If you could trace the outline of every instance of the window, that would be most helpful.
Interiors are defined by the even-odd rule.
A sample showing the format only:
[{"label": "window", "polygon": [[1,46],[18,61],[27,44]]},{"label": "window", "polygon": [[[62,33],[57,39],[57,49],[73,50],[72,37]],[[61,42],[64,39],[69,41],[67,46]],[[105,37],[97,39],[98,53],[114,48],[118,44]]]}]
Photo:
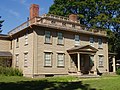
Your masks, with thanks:
[{"label": "window", "polygon": [[80,39],[79,35],[75,35],[75,46],[79,46],[80,44]]},{"label": "window", "polygon": [[24,67],[27,67],[28,65],[28,53],[24,53]]},{"label": "window", "polygon": [[45,52],[45,56],[44,57],[45,61],[44,62],[44,66],[52,66],[51,61],[52,57],[52,53],[50,52]]},{"label": "window", "polygon": [[18,67],[19,65],[19,54],[16,54],[16,65],[14,66]]},{"label": "window", "polygon": [[58,57],[57,60],[58,58],[57,62],[57,66],[63,67],[64,65],[64,54],[62,53],[58,53]]},{"label": "window", "polygon": [[94,47],[94,38],[92,37],[90,37],[90,45]]},{"label": "window", "polygon": [[103,56],[101,55],[99,55],[99,66],[103,66]]},{"label": "window", "polygon": [[102,48],[102,39],[100,37],[98,40],[98,48]]},{"label": "window", "polygon": [[51,43],[51,36],[50,31],[45,31],[45,43]]},{"label": "window", "polygon": [[28,33],[26,33],[25,36],[25,45],[28,45]]},{"label": "window", "polygon": [[17,38],[16,41],[16,48],[20,47],[19,46],[19,38]]},{"label": "window", "polygon": [[58,44],[63,44],[63,34],[59,32],[58,33]]}]

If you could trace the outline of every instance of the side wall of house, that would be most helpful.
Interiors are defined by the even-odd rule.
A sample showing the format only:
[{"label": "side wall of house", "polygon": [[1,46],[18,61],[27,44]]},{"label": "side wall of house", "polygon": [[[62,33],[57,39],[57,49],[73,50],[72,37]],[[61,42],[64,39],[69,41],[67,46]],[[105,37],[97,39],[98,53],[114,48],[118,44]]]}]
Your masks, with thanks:
[{"label": "side wall of house", "polygon": [[[27,29],[29,30],[27,35],[28,39],[28,41],[27,39],[28,44],[25,44],[25,33],[27,32],[22,32],[18,33],[13,37],[14,39],[12,41],[12,47],[11,51],[13,54],[13,64],[12,62],[13,67],[15,67],[23,71],[23,75],[29,77],[33,77],[33,55],[34,57],[33,52],[33,34],[32,30]],[[25,64],[25,55],[27,52],[27,56],[26,67]],[[17,62],[16,63],[17,57],[18,54],[18,66],[16,66]],[[18,44],[18,48],[17,45],[17,37],[19,39]],[[24,31],[26,31],[25,29]]]}]

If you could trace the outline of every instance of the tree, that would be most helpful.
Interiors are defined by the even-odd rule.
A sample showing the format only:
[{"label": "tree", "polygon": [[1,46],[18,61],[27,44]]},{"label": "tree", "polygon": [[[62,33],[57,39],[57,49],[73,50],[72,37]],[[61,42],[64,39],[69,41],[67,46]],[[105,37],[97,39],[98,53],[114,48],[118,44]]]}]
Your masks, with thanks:
[{"label": "tree", "polygon": [[[4,20],[0,20],[0,34],[2,32],[1,28],[2,26],[2,22],[3,24]],[[1,15],[0,17],[1,19]]]},{"label": "tree", "polygon": [[[54,0],[54,4],[50,7],[49,12],[49,14],[61,15],[62,16],[67,16],[72,13],[78,15],[78,19],[80,20],[80,23],[86,26],[88,30],[91,28],[99,28],[104,29],[108,31],[108,35],[109,51],[112,52],[116,52],[116,53],[120,52],[120,21],[120,0]],[[119,54],[118,56],[120,56]]]}]

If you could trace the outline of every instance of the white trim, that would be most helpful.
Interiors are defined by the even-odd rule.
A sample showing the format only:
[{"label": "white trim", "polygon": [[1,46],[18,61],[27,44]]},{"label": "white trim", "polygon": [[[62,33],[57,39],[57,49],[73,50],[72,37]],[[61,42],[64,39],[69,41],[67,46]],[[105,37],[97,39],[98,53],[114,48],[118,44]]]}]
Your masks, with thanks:
[{"label": "white trim", "polygon": [[26,53],[28,53],[28,51],[24,51],[24,55]]},{"label": "white trim", "polygon": [[58,53],[66,53],[63,51],[55,51]]},{"label": "white trim", "polygon": [[102,54],[98,54],[98,56],[105,56]]},{"label": "white trim", "polygon": [[52,51],[46,50],[43,51],[45,52],[52,53]]}]

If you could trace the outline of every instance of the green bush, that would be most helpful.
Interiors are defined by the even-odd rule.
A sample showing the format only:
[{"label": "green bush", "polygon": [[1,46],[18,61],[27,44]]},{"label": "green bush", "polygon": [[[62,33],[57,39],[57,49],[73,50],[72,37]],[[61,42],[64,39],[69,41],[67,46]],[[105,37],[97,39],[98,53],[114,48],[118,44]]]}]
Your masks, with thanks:
[{"label": "green bush", "polygon": [[116,72],[117,75],[120,75],[120,68],[118,68]]},{"label": "green bush", "polygon": [[11,76],[22,76],[22,71],[19,70],[15,68],[9,67],[4,67],[0,66],[0,75]]}]

